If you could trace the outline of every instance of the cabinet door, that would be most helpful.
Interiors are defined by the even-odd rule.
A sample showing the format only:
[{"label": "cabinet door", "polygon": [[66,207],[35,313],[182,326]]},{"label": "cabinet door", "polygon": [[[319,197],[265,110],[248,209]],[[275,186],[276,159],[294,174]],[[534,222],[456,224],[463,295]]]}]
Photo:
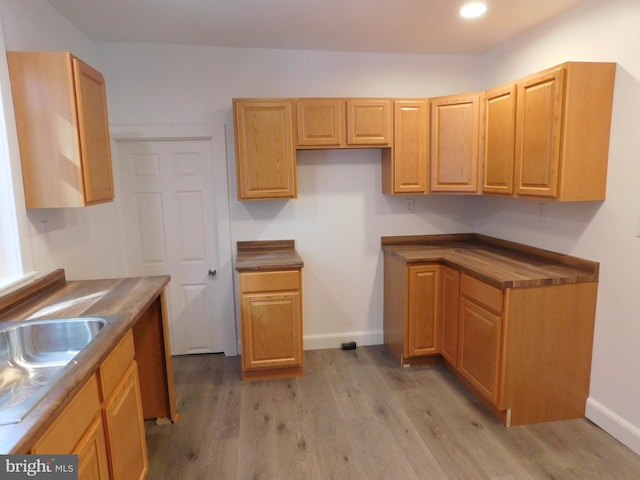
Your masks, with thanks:
[{"label": "cabinet door", "polygon": [[82,170],[85,192],[86,204],[98,203],[113,200],[114,196],[107,111],[105,82],[103,76],[93,68],[73,56],[72,58],[79,129]]},{"label": "cabinet door", "polygon": [[139,386],[137,366],[134,360],[130,366],[108,401],[104,404],[104,416],[109,452],[109,458],[112,478],[125,480],[144,479],[148,470],[147,451]]},{"label": "cabinet door", "polygon": [[407,348],[406,357],[434,354],[438,353],[440,341],[438,316],[439,310],[439,265],[425,265],[408,267],[409,278]]},{"label": "cabinet door", "polygon": [[98,382],[94,374],[68,404],[64,410],[37,442],[32,449],[32,453],[39,454],[46,454],[50,453],[67,454],[72,453],[94,421],[100,410],[100,403]]},{"label": "cabinet door", "polygon": [[428,104],[426,100],[403,100],[394,102],[394,140],[393,149],[383,150],[383,192],[389,194],[415,193],[424,194],[428,192],[428,175],[427,171],[428,153]]},{"label": "cabinet door", "polygon": [[112,200],[114,196],[104,80],[102,75],[67,52],[7,52],[19,146],[26,205],[29,208],[52,208],[79,207]]},{"label": "cabinet door", "polygon": [[368,145],[377,146],[387,146],[391,144],[392,130],[391,104],[390,100],[382,99],[347,99],[347,145],[360,146]]},{"label": "cabinet door", "polygon": [[298,146],[303,147],[313,146],[334,147],[339,147],[343,142],[344,116],[344,100],[340,99],[320,99],[309,98],[297,100],[297,114]]},{"label": "cabinet door", "polygon": [[484,156],[483,193],[513,194],[514,159],[515,153],[516,105],[516,90],[515,83],[485,92],[485,136],[484,143],[485,147]]},{"label": "cabinet door", "polygon": [[109,474],[104,429],[100,418],[98,416],[74,451],[78,456],[78,480],[106,480],[110,478]]},{"label": "cabinet door", "polygon": [[282,198],[296,198],[296,186],[295,147],[293,124],[293,101],[234,100],[234,113],[238,196],[239,200]]},{"label": "cabinet door", "polygon": [[297,366],[302,364],[301,305],[301,294],[297,292],[287,292],[277,293],[251,293],[242,295],[242,360],[244,369],[253,369]]},{"label": "cabinet door", "polygon": [[501,316],[495,314],[468,298],[463,296],[460,301],[460,333],[459,370],[469,382],[493,402],[497,402],[499,378],[501,337],[502,333],[502,321]]},{"label": "cabinet door", "polygon": [[480,94],[471,94],[464,96],[443,97],[430,100],[431,116],[430,124],[431,134],[431,192],[478,192],[478,169],[480,145],[479,129],[480,117]]},{"label": "cabinet door", "polygon": [[441,277],[441,299],[440,303],[441,309],[440,313],[442,321],[442,344],[441,353],[446,360],[450,362],[453,366],[457,366],[458,362],[459,313],[460,285],[460,275],[458,271],[444,265],[440,267]]},{"label": "cabinet door", "polygon": [[565,71],[563,67],[540,75],[531,77],[518,83],[517,96],[516,165],[515,163],[516,194],[549,197],[557,197],[561,148]]}]

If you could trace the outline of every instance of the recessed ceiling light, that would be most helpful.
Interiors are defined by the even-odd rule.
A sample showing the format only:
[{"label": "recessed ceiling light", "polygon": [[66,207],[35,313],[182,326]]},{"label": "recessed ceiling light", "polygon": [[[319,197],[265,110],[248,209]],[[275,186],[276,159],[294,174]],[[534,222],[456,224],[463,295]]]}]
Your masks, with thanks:
[{"label": "recessed ceiling light", "polygon": [[484,14],[487,10],[487,6],[483,3],[477,2],[472,2],[474,3],[469,3],[463,6],[460,10],[460,15],[465,18],[475,18],[480,16]]}]

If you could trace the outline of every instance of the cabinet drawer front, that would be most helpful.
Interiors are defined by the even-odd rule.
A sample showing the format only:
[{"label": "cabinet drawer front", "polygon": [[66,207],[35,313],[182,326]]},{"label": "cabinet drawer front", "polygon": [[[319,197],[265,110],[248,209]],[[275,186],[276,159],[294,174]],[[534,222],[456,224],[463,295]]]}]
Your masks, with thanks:
[{"label": "cabinet drawer front", "polygon": [[461,278],[461,294],[471,298],[480,304],[497,313],[501,314],[503,310],[503,291],[486,283],[465,274],[463,274]]},{"label": "cabinet drawer front", "polygon": [[101,387],[102,401],[108,399],[117,384],[124,374],[134,358],[134,350],[133,333],[129,331],[107,358],[101,366],[99,370],[99,375]]},{"label": "cabinet drawer front", "polygon": [[240,281],[241,289],[242,293],[281,291],[296,290],[300,289],[300,270],[291,270],[289,271],[273,271],[242,273],[240,275]]},{"label": "cabinet drawer front", "polygon": [[78,394],[73,398],[65,409],[32,449],[32,453],[39,454],[55,453],[60,454],[71,454],[100,410],[100,403],[97,378],[93,374]]}]

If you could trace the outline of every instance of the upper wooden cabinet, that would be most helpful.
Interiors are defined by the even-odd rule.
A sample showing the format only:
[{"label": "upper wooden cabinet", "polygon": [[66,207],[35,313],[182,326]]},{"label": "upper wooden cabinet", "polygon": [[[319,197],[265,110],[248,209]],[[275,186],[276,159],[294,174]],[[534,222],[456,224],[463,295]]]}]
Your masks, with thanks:
[{"label": "upper wooden cabinet", "polygon": [[569,62],[517,81],[517,112],[515,146],[515,191],[516,195],[544,197],[567,201],[600,200],[605,199],[610,127],[615,71],[615,63],[583,63]]},{"label": "upper wooden cabinet", "polygon": [[514,190],[513,186],[514,170],[515,142],[516,107],[516,86],[511,84],[486,91],[484,97],[485,108],[484,155],[484,163],[482,189],[483,193],[492,193],[512,195]]},{"label": "upper wooden cabinet", "polygon": [[480,130],[481,92],[472,94],[449,96],[430,99],[430,142],[431,192],[439,192],[477,193],[478,189],[478,170],[480,146]]},{"label": "upper wooden cabinet", "polygon": [[372,147],[377,148],[391,146],[393,134],[392,129],[392,102],[388,99],[366,99],[322,98],[302,98],[297,100],[297,130],[298,136],[297,145],[299,149],[318,148],[357,148]]},{"label": "upper wooden cabinet", "polygon": [[238,195],[240,199],[296,198],[295,149],[382,148],[382,193],[417,195],[432,193],[495,194],[569,201],[601,200],[605,198],[609,137],[616,63],[569,62],[488,91],[425,99],[355,98],[308,98],[269,100],[234,100]]},{"label": "upper wooden cabinet", "polygon": [[296,198],[296,166],[294,121],[295,111],[295,100],[263,100],[233,99],[234,116],[238,197],[241,200],[261,199]]},{"label": "upper wooden cabinet", "polygon": [[351,146],[375,146],[379,147],[390,146],[392,142],[392,128],[391,101],[387,99],[349,99],[346,101],[347,115],[347,144]]},{"label": "upper wooden cabinet", "polygon": [[69,53],[65,52],[7,52],[8,61],[21,159],[26,206],[30,208],[65,207],[77,207],[113,201],[114,195],[104,77],[99,72]]},{"label": "upper wooden cabinet", "polygon": [[394,147],[382,150],[382,189],[384,194],[425,194],[429,192],[428,179],[428,101],[424,99],[394,101],[394,125],[393,129]]},{"label": "upper wooden cabinet", "polygon": [[300,148],[311,147],[337,148],[345,142],[345,112],[345,103],[343,99],[335,98],[307,98],[297,100],[297,119],[298,145]]}]

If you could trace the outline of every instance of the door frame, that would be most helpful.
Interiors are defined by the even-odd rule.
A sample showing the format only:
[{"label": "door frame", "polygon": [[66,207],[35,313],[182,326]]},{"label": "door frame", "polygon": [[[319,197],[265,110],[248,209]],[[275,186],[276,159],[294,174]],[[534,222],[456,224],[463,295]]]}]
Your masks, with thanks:
[{"label": "door frame", "polygon": [[[215,314],[221,317],[224,325],[233,325],[233,328],[228,328],[222,333],[225,356],[238,356],[238,330],[234,289],[234,277],[231,233],[225,124],[220,124],[168,125],[110,125],[112,152],[117,152],[117,143],[129,141],[178,141],[201,140],[209,141],[211,146],[215,218],[218,262],[217,266],[216,285],[219,301],[215,307]],[[113,161],[115,198],[114,202],[118,207],[118,213],[121,208],[118,197],[118,192],[121,187],[118,161]],[[124,249],[121,245],[119,271],[126,271],[124,260]],[[119,237],[123,246],[124,236],[121,215],[119,213]]]}]

